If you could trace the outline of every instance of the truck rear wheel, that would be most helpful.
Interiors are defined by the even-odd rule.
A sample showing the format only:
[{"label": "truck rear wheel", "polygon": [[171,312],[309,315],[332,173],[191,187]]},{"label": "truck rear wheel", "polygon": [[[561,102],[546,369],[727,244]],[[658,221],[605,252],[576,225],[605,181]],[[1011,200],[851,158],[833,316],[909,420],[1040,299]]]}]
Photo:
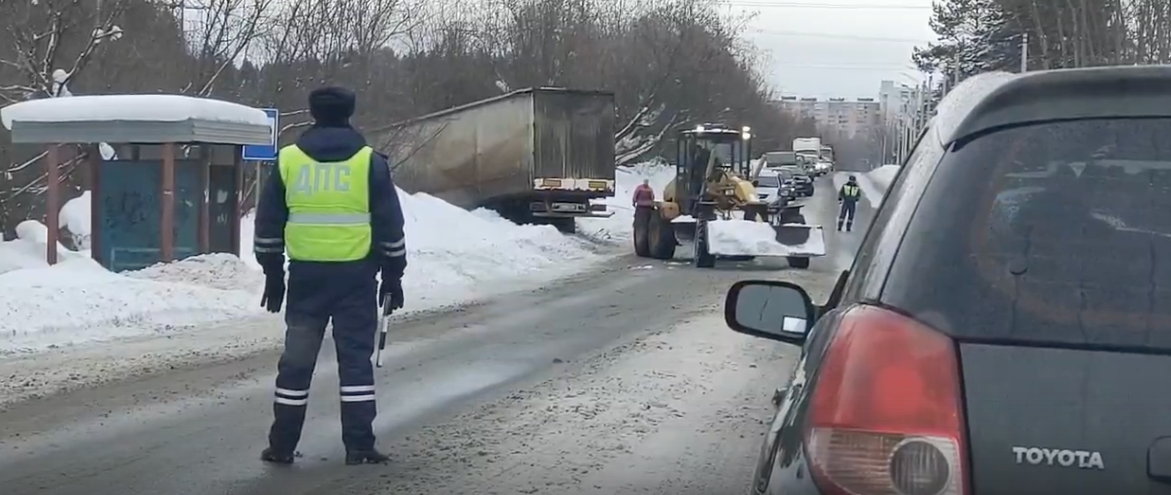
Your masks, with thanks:
[{"label": "truck rear wheel", "polygon": [[571,235],[576,233],[576,219],[572,217],[567,218],[559,218],[551,219],[550,223],[562,234]]},{"label": "truck rear wheel", "polygon": [[674,228],[671,221],[664,218],[661,213],[656,211],[651,217],[649,221],[649,233],[648,237],[650,252],[650,256],[655,259],[666,260],[673,258],[677,244]]},{"label": "truck rear wheel", "polygon": [[657,212],[651,208],[641,207],[635,209],[632,232],[635,254],[639,257],[651,257],[649,228],[653,216],[657,216]]}]

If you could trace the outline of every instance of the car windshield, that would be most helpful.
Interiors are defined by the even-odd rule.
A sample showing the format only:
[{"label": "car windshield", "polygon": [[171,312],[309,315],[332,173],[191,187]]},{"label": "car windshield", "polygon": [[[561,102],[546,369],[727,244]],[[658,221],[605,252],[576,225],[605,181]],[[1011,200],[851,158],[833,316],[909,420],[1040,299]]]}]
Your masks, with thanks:
[{"label": "car windshield", "polygon": [[758,187],[771,188],[775,188],[780,186],[779,178],[775,175],[762,175],[757,178]]},{"label": "car windshield", "polygon": [[[930,211],[916,214],[906,239],[931,231],[925,239],[949,239],[949,247],[906,256],[931,274],[916,282],[934,295],[919,294],[909,300],[934,301],[914,310],[937,313],[961,332],[991,338],[1153,346],[1171,350],[1171,119],[1116,119],[1055,122],[1007,129],[978,137],[944,158],[920,205],[930,205]],[[987,188],[970,188],[970,184],[988,184]]]}]

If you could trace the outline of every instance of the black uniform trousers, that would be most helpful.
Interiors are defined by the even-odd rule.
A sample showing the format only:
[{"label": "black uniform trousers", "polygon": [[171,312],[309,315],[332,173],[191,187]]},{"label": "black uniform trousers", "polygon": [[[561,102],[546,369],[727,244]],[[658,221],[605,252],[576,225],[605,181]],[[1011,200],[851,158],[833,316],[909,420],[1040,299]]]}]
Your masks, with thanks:
[{"label": "black uniform trousers", "polygon": [[847,230],[851,230],[855,215],[857,201],[846,199],[842,201],[837,224],[838,230],[841,230],[844,222]]},{"label": "black uniform trousers", "polygon": [[301,436],[312,378],[327,324],[332,323],[337,356],[340,387],[342,437],[347,453],[373,450],[375,440],[372,423],[376,415],[376,400],[372,358],[378,316],[376,270],[372,263],[361,262],[343,263],[311,263],[294,261],[290,263],[285,321],[287,325],[285,348],[279,361],[274,408],[274,420],[269,437],[270,447],[280,453],[294,452]]}]

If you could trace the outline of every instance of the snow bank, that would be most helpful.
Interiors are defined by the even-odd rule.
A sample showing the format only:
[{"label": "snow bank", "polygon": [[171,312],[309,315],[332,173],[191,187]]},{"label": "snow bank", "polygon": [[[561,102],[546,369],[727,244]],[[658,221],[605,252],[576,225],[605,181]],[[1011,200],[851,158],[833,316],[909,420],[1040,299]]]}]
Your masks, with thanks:
[{"label": "snow bank", "polygon": [[266,126],[271,126],[263,110],[225,101],[177,95],[145,94],[130,95],[110,95],[74,96],[67,98],[53,98],[25,101],[0,108],[0,118],[6,128],[11,129],[14,121],[33,122],[97,122],[130,121],[179,122],[192,119]]},{"label": "snow bank", "polygon": [[[243,260],[227,254],[204,255],[121,274],[110,273],[89,258],[88,253],[71,251],[60,245],[62,263],[49,268],[44,257],[46,228],[37,222],[26,222],[17,229],[21,238],[0,245],[0,354],[27,352],[117,338],[173,334],[189,327],[262,314],[258,298],[264,282],[250,251],[254,218],[251,212],[244,217],[242,251],[248,253]],[[409,264],[405,278],[408,310],[422,310],[506,291],[514,282],[566,274],[599,257],[588,241],[558,233],[553,226],[518,226],[487,210],[466,211],[426,194],[409,195],[399,191],[406,221]]]},{"label": "snow bank", "polygon": [[[224,254],[204,255],[118,274],[110,273],[89,258],[89,251],[73,251],[58,245],[60,264],[50,267],[45,260],[46,227],[30,220],[17,227],[18,240],[0,243],[0,354],[31,351],[125,337],[175,334],[195,325],[204,328],[213,323],[263,314],[259,304],[264,279],[252,254],[254,212],[249,212],[242,218],[240,251],[244,259]],[[427,194],[409,195],[399,190],[404,213],[409,265],[404,279],[407,311],[424,310],[505,292],[520,283],[541,281],[578,270],[586,263],[600,259],[596,244],[578,237],[561,235],[553,226],[518,226],[487,210],[466,211]],[[61,224],[77,237],[89,237],[89,192],[69,202],[60,212]]]},{"label": "snow bank", "polygon": [[619,167],[616,171],[616,179],[615,196],[599,202],[607,205],[607,210],[616,213],[608,218],[585,218],[577,220],[578,233],[584,237],[603,242],[620,243],[630,239],[632,230],[634,209],[631,203],[634,189],[645,180],[649,180],[649,184],[655,192],[656,199],[661,199],[662,190],[675,176],[675,167],[660,161],[638,163],[628,167]]},{"label": "snow bank", "polygon": [[127,277],[144,280],[192,285],[222,290],[243,291],[258,294],[263,290],[264,278],[260,271],[251,269],[239,258],[230,254],[214,253],[192,257],[173,263],[161,263],[139,270],[124,273]]},{"label": "snow bank", "polygon": [[900,168],[898,165],[884,165],[865,174],[877,188],[884,192],[889,188]]},{"label": "snow bank", "polygon": [[709,241],[709,251],[713,254],[724,255],[771,256],[823,256],[826,252],[822,227],[812,227],[808,241],[801,245],[789,246],[777,242],[776,233],[771,225],[761,222],[742,220],[722,220],[708,223]]},{"label": "snow bank", "polygon": [[68,231],[74,245],[77,249],[86,250],[90,249],[91,235],[91,211],[92,199],[90,191],[83,191],[81,195],[66,202],[59,212],[59,225]]},{"label": "snow bank", "polygon": [[[0,241],[0,274],[27,268],[40,268],[48,266],[45,260],[48,234],[47,228],[39,222],[33,221],[24,221],[16,226],[17,239],[10,241]],[[71,251],[59,243],[57,247],[59,260],[66,261],[76,258],[89,259],[88,251],[79,252]]]},{"label": "snow bank", "polygon": [[[0,273],[0,354],[34,351],[120,337],[140,336],[145,334],[166,335],[181,331],[181,327],[224,320],[259,313],[255,281],[240,282],[240,278],[224,267],[230,255],[201,256],[163,266],[152,267],[136,273],[116,274],[109,272],[88,257],[74,254],[55,266],[47,266],[41,256],[39,268],[26,268]],[[220,265],[219,271],[202,272],[209,265]]]},{"label": "snow bank", "polygon": [[399,190],[404,213],[409,265],[404,278],[407,308],[421,309],[455,302],[491,292],[490,285],[544,272],[564,273],[598,257],[587,242],[579,238],[563,235],[550,225],[517,225],[488,210],[467,211],[425,193],[411,195]]}]

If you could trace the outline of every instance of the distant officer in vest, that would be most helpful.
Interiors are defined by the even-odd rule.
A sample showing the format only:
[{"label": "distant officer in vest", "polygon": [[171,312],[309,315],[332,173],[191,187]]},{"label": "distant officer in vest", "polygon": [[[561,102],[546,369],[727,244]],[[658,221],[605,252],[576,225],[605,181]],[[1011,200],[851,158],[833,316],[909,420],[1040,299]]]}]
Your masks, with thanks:
[{"label": "distant officer in vest", "polygon": [[861,196],[861,190],[854,175],[850,175],[847,183],[843,185],[839,191],[838,199],[840,206],[839,216],[837,224],[837,231],[843,231],[843,223],[847,232],[851,231],[856,209],[857,203]]},{"label": "distant officer in vest", "polygon": [[377,412],[372,360],[380,303],[385,314],[404,305],[401,279],[407,266],[401,207],[385,156],[376,153],[348,122],[355,109],[355,94],[343,88],[327,87],[312,91],[308,105],[315,124],[301,135],[295,144],[280,149],[277,166],[280,172],[267,179],[256,214],[254,250],[267,278],[263,305],[271,312],[279,312],[285,291],[284,275],[285,251],[289,259],[285,349],[279,361],[274,404],[274,420],[262,461],[290,465],[294,460],[309,402],[311,380],[327,325],[331,323],[338,363],[342,433],[347,465],[385,462],[388,458],[376,449],[372,424]]}]

